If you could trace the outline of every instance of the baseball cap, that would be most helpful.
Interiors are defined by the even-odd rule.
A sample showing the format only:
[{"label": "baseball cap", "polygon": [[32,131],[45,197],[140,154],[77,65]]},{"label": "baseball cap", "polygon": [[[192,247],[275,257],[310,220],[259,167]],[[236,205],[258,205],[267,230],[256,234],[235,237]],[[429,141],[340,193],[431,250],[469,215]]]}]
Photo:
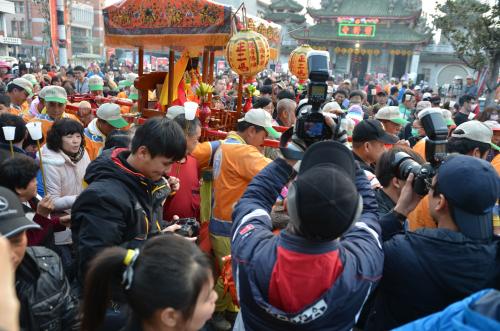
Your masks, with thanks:
[{"label": "baseball cap", "polygon": [[500,123],[497,122],[499,121],[491,120],[487,120],[489,121],[485,121],[484,123],[489,126],[492,130],[493,132],[498,131],[500,131]]},{"label": "baseball cap", "polygon": [[384,128],[383,124],[378,120],[372,119],[367,119],[369,120],[364,120],[355,126],[352,137],[353,142],[363,142],[376,140],[382,142],[386,144],[394,144],[398,142],[398,137],[392,135],[387,133]]},{"label": "baseball cap", "polygon": [[129,99],[134,100],[138,100],[138,91],[136,87],[132,85],[130,88]]},{"label": "baseball cap", "polygon": [[40,229],[40,226],[26,217],[21,203],[18,197],[10,190],[4,187],[0,187],[0,233],[8,238],[12,237],[23,231],[31,229]]},{"label": "baseball cap", "polygon": [[432,96],[432,94],[428,92],[425,92],[422,97],[422,100],[429,101],[431,100]]},{"label": "baseball cap", "polygon": [[384,91],[380,91],[375,95],[380,96],[387,96],[387,93]]},{"label": "baseball cap", "polygon": [[36,78],[33,74],[26,74],[20,77],[23,78],[27,80],[34,86],[38,85],[38,82]]},{"label": "baseball cap", "polygon": [[31,82],[24,78],[14,78],[9,84],[15,85],[20,88],[25,90],[28,94],[30,98],[31,97],[33,96],[33,86]]},{"label": "baseball cap", "polygon": [[447,126],[456,126],[456,125],[452,118],[452,112],[447,109],[441,109],[443,117]]},{"label": "baseball cap", "polygon": [[492,223],[493,215],[493,209],[500,195],[500,179],[492,165],[484,160],[464,155],[453,155],[443,162],[438,171],[437,176],[437,190],[445,196],[451,206],[451,210],[453,218],[461,233],[472,239],[477,239],[482,240],[491,238],[493,234],[493,227]]},{"label": "baseball cap", "polygon": [[340,105],[336,102],[335,101],[331,101],[331,102],[326,103],[323,107],[322,111],[325,112],[329,112],[340,111],[342,110]]},{"label": "baseball cap", "polygon": [[492,143],[493,132],[491,128],[486,124],[482,122],[475,120],[465,122],[459,125],[452,134],[452,137],[461,138],[466,138],[471,140],[488,144],[495,150],[500,151],[500,147]]},{"label": "baseball cap", "polygon": [[263,109],[252,109],[245,114],[244,118],[239,119],[238,122],[244,121],[258,126],[264,127],[265,129],[271,137],[278,139],[280,138],[280,134],[272,127],[272,118],[270,114]]},{"label": "baseball cap", "polygon": [[119,88],[123,88],[128,87],[132,85],[129,81],[125,79],[126,80],[121,80],[118,82],[118,86]]},{"label": "baseball cap", "polygon": [[103,103],[98,109],[96,113],[97,117],[107,122],[112,126],[119,129],[126,127],[128,123],[121,115],[120,107],[116,104],[112,103]]},{"label": "baseball cap", "polygon": [[138,75],[134,73],[130,73],[126,75],[126,81],[130,84],[129,86],[133,85],[135,81],[135,80],[138,76]]},{"label": "baseball cap", "polygon": [[408,122],[402,117],[398,106],[387,106],[380,109],[374,117],[378,120],[387,120],[397,124],[404,125]]},{"label": "baseball cap", "polygon": [[185,108],[182,106],[175,105],[168,108],[167,111],[166,117],[170,119],[173,119],[179,115],[184,114],[185,114]]},{"label": "baseball cap", "polygon": [[97,75],[93,75],[93,76],[89,78],[88,82],[90,91],[102,91],[104,86],[104,83],[101,77]]},{"label": "baseball cap", "polygon": [[420,85],[416,85],[414,88],[414,90],[421,90],[421,86]]},{"label": "baseball cap", "polygon": [[51,85],[52,86],[47,86],[42,89],[43,93],[43,99],[47,102],[56,102],[64,104],[68,103],[67,102],[67,93],[65,89],[59,86]]},{"label": "baseball cap", "polygon": [[417,113],[420,111],[424,109],[431,108],[432,106],[431,102],[429,101],[419,101],[416,106],[416,109]]},{"label": "baseball cap", "polygon": [[362,200],[358,193],[354,183],[355,177],[355,165],[352,153],[348,148],[336,141],[321,141],[312,145],[306,150],[301,163],[297,178],[292,184],[288,193],[288,209],[292,222],[296,222],[301,234],[311,238],[321,240],[332,240],[339,237],[347,231],[362,211]]}]

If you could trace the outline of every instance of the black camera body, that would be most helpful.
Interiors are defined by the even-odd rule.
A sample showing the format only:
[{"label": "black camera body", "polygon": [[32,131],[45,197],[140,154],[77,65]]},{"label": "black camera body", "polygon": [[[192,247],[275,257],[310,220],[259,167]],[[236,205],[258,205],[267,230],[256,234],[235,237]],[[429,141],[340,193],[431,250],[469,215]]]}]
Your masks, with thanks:
[{"label": "black camera body", "polygon": [[324,51],[310,51],[307,58],[309,74],[308,91],[308,104],[299,112],[295,128],[295,133],[296,137],[304,142],[308,146],[314,143],[331,137],[332,133],[331,128],[325,124],[323,114],[320,112],[321,106],[326,100],[328,87],[326,82],[329,76],[328,66],[329,58],[328,52]]},{"label": "black camera body", "polygon": [[422,165],[417,162],[408,154],[404,152],[399,152],[395,154],[394,162],[393,160],[392,164],[392,168],[396,171],[397,178],[401,179],[406,180],[410,174],[410,173],[414,173],[414,177],[413,188],[414,192],[420,195],[426,195],[430,187],[432,179],[435,174],[435,169],[430,163],[426,163]]},{"label": "black camera body", "polygon": [[396,153],[394,161],[392,163],[392,168],[395,169],[398,178],[406,180],[410,173],[415,174],[413,186],[414,192],[420,195],[426,195],[431,187],[432,179],[435,175],[439,166],[447,156],[447,143],[448,129],[444,120],[439,110],[435,109],[422,110],[420,121],[427,135],[427,140],[425,141],[426,153],[426,159],[427,163],[421,165],[414,160],[411,156],[403,152]]},{"label": "black camera body", "polygon": [[448,128],[441,113],[431,110],[423,110],[424,113],[420,120],[421,123],[428,138],[425,143],[426,153],[426,161],[430,163],[433,167],[438,167],[447,156],[447,146]]},{"label": "black camera body", "polygon": [[197,237],[199,234],[200,230],[200,226],[196,219],[194,218],[181,218],[174,223],[177,224],[181,225],[181,228],[175,231],[176,234],[186,237]]}]

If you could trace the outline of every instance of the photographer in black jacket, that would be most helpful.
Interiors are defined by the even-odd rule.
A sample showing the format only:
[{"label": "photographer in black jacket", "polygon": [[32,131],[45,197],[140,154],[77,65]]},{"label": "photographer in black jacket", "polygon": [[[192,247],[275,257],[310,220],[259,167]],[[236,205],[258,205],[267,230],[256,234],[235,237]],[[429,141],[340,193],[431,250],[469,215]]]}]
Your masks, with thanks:
[{"label": "photographer in black jacket", "polygon": [[395,159],[397,153],[405,153],[420,165],[424,164],[425,162],[421,157],[410,148],[398,147],[396,146],[386,151],[380,156],[376,165],[375,174],[382,188],[375,190],[375,193],[379,207],[378,209],[380,217],[388,213],[393,209],[401,194],[402,189],[406,183],[406,178],[400,178]]},{"label": "photographer in black jacket", "polygon": [[33,246],[27,248],[27,240],[26,231],[32,229],[40,229],[39,225],[26,218],[23,208],[17,196],[12,191],[0,186],[0,232],[9,240],[12,264],[16,270],[15,279],[17,295],[20,303],[20,312],[19,317],[21,330],[29,331],[48,330],[62,331],[71,330],[79,330],[78,311],[78,300],[71,294],[69,284],[67,280],[60,260],[56,253],[46,248]]},{"label": "photographer in black jacket", "polygon": [[[441,310],[451,303],[460,300],[481,289],[500,287],[500,242],[493,234],[492,216],[494,206],[500,195],[500,179],[491,165],[484,160],[463,155],[451,155],[441,164],[428,192],[430,213],[438,226],[437,230],[425,228],[414,231],[397,234],[384,243],[384,274],[365,330],[387,330]],[[382,224],[392,223],[395,228],[403,229],[403,222],[421,199],[413,190],[413,174],[410,174],[393,211],[380,219]],[[383,231],[388,228],[383,225]]]}]

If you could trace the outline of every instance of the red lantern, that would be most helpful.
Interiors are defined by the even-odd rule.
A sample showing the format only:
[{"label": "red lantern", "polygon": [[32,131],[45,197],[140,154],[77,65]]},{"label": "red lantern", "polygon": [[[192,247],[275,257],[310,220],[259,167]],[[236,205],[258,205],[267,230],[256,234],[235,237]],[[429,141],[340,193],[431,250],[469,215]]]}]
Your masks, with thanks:
[{"label": "red lantern", "polygon": [[307,56],[308,53],[314,49],[309,46],[305,44],[300,46],[291,52],[288,63],[289,71],[298,78],[302,82],[308,79],[308,75]]},{"label": "red lantern", "polygon": [[230,39],[226,47],[226,57],[232,70],[245,77],[252,77],[265,69],[269,61],[270,55],[270,48],[267,39],[262,35],[254,31],[246,30],[237,33]]}]

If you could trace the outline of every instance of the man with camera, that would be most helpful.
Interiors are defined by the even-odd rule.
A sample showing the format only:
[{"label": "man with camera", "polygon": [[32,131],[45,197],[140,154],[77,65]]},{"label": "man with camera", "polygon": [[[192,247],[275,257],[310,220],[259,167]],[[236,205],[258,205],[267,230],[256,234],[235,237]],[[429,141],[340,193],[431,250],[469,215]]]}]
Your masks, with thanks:
[{"label": "man with camera", "polygon": [[[439,167],[428,187],[429,211],[437,225],[437,229],[426,228],[394,235],[391,239],[384,243],[385,258],[383,279],[379,287],[365,330],[383,330],[390,329],[443,309],[448,305],[482,289],[500,286],[500,241],[493,236],[492,212],[495,204],[500,195],[500,179],[491,165],[484,160],[463,155],[450,155]],[[381,218],[382,229],[395,228],[401,230],[408,214],[414,209],[422,197],[414,192],[414,174],[411,173],[392,212]]]},{"label": "man with camera", "polygon": [[293,161],[278,158],[255,177],[236,206],[233,214],[232,245],[233,273],[238,291],[241,308],[234,330],[311,330],[352,329],[363,303],[376,286],[382,270],[383,256],[380,240],[380,229],[377,219],[377,205],[369,183],[363,171],[357,166],[349,149],[336,141],[321,141],[311,145],[303,156],[297,178],[290,186],[288,196],[289,225],[278,236],[273,235],[270,211],[281,190],[294,176]]},{"label": "man with camera", "polygon": [[[403,178],[399,170],[399,165],[405,158],[410,159],[422,166],[425,162],[420,156],[409,148],[399,147],[396,146],[384,152],[379,159],[376,165],[375,174],[379,182],[382,187],[374,192],[379,206],[378,210],[381,217],[392,211],[401,194],[401,192],[406,183],[406,178]],[[414,166],[413,162],[411,165]]]},{"label": "man with camera", "polygon": [[383,124],[377,120],[364,120],[354,127],[352,138],[352,150],[355,160],[359,162],[360,167],[367,172],[367,176],[372,182],[372,187],[379,186],[374,175],[375,171],[375,164],[385,150],[385,144],[389,144],[392,145],[397,143],[399,139],[395,136],[389,134],[385,132]]}]

